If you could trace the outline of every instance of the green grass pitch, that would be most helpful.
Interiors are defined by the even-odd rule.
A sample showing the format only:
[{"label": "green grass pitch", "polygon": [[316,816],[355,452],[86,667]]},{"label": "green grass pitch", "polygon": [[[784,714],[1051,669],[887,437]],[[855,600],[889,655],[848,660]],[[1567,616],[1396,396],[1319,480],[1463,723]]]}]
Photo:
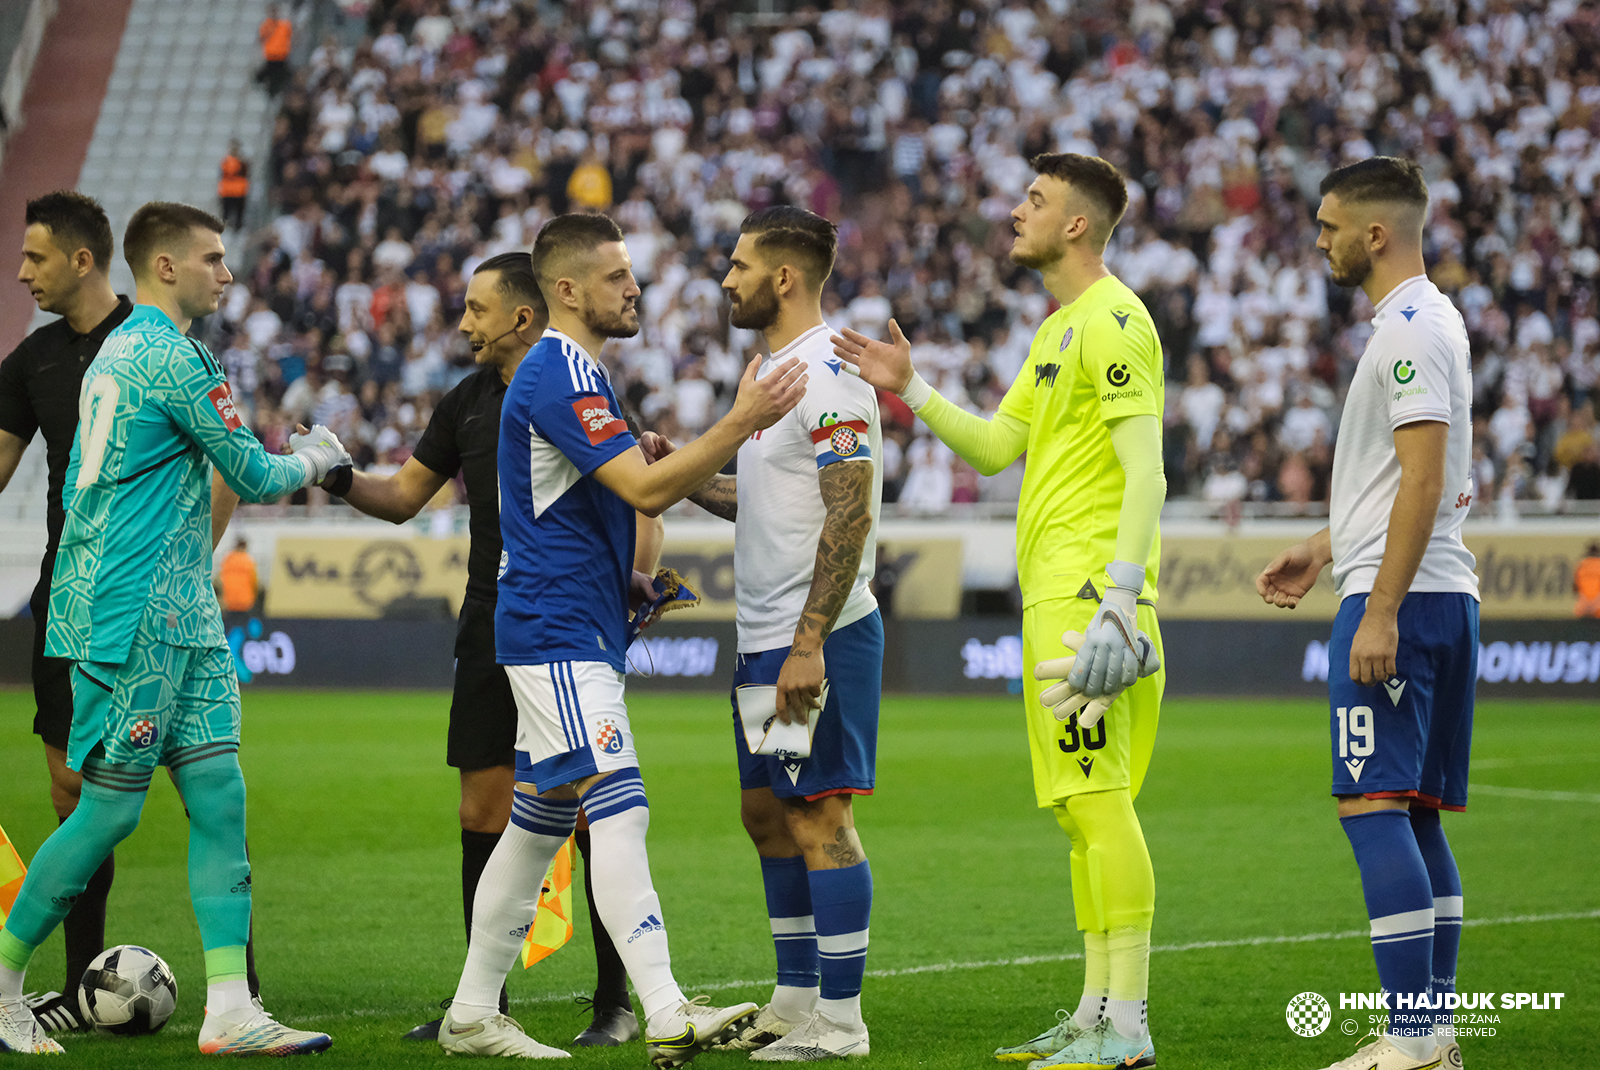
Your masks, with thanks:
[{"label": "green grass pitch", "polygon": [[[256,692],[246,695],[244,740],[259,957],[267,1005],[285,1020],[330,1031],[336,1043],[318,1065],[389,1068],[438,1064],[439,1049],[398,1039],[453,991],[462,960],[456,775],[443,764],[448,697],[442,693]],[[1161,1067],[1312,1069],[1352,1051],[1340,1023],[1366,1015],[1335,1011],[1332,1028],[1313,1040],[1289,1032],[1284,1007],[1295,993],[1375,989],[1357,870],[1328,798],[1327,713],[1317,702],[1169,701],[1153,765],[1138,806],[1156,868],[1158,899],[1151,974],[1151,1019]],[[1033,801],[1017,698],[888,697],[883,704],[878,794],[856,805],[877,888],[864,1001],[878,1067],[989,1067],[992,1048],[1028,1038],[1076,1003],[1082,972],[1070,903],[1065,838]],[[1594,880],[1600,823],[1600,715],[1591,705],[1482,702],[1478,711],[1471,811],[1445,818],[1464,876],[1468,916],[1459,975],[1462,990],[1565,992],[1561,1010],[1498,1011],[1497,1035],[1462,1042],[1468,1068],[1599,1067],[1600,892]],[[652,805],[651,857],[680,981],[689,993],[764,1001],[773,969],[758,867],[739,823],[726,698],[634,693],[632,709]],[[107,942],[148,944],[169,960],[179,980],[179,1012],[161,1035],[137,1039],[68,1036],[62,1067],[174,1067],[207,1064],[194,1048],[203,1002],[203,966],[185,881],[185,816],[164,776],[153,787],[140,829],[119,850]],[[27,858],[54,826],[41,747],[30,733],[31,693],[0,691],[0,821]],[[576,938],[548,961],[512,975],[513,1013],[540,1039],[563,1046],[587,1022],[570,997],[593,986],[586,916],[580,905]],[[643,1045],[574,1054],[574,1068],[644,1068]],[[35,957],[29,988],[59,988],[63,957],[58,933]],[[729,1070],[744,1056],[708,1052],[695,1066]]]}]

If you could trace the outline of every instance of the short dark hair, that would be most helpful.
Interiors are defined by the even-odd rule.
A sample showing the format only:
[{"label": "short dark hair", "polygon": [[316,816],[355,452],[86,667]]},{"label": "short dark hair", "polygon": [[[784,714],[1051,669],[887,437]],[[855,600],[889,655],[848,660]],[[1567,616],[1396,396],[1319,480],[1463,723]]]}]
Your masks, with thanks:
[{"label": "short dark hair", "polygon": [[747,216],[741,225],[740,233],[755,235],[754,245],[763,252],[776,254],[779,259],[792,262],[806,278],[809,290],[819,291],[832,271],[837,253],[837,226],[827,219],[803,208],[786,205],[776,205],[756,211]]},{"label": "short dark hair", "polygon": [[1426,208],[1429,197],[1422,169],[1413,161],[1387,156],[1375,156],[1329,172],[1321,181],[1319,189],[1321,195],[1336,194],[1344,204],[1381,202],[1406,204]]},{"label": "short dark hair", "polygon": [[513,251],[496,255],[485,260],[473,270],[474,275],[486,272],[497,272],[499,276],[495,289],[515,307],[525,304],[548,316],[548,306],[533,271],[531,253]]},{"label": "short dark hair", "polygon": [[1050,176],[1070,184],[1076,191],[1085,196],[1106,214],[1106,232],[1100,236],[1102,246],[1125,213],[1128,203],[1128,195],[1124,178],[1115,166],[1102,158],[1074,153],[1044,153],[1034,156],[1028,163],[1038,174]]},{"label": "short dark hair", "polygon": [[124,233],[124,257],[137,279],[143,276],[152,257],[160,252],[172,252],[175,243],[188,239],[195,228],[206,228],[220,235],[225,229],[221,220],[199,208],[180,203],[155,201],[147,203],[135,211]]},{"label": "short dark hair", "polygon": [[70,258],[80,249],[87,249],[93,258],[95,269],[103,273],[109,272],[113,253],[113,235],[107,215],[100,203],[93,198],[72,190],[57,190],[26,202],[25,225],[41,225],[49,230],[54,244]]},{"label": "short dark hair", "polygon": [[604,215],[596,213],[568,213],[551,218],[539,231],[530,254],[531,267],[540,287],[551,286],[565,274],[574,256],[590,253],[601,244],[623,241],[623,234],[616,222]]}]

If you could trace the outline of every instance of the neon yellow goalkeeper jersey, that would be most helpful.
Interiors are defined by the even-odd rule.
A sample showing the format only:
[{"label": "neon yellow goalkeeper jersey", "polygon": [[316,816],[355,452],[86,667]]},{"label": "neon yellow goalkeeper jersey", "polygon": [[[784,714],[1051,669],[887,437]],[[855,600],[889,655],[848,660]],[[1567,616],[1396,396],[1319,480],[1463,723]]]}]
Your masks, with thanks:
[{"label": "neon yellow goalkeeper jersey", "polygon": [[[1089,580],[1101,594],[1109,581],[1103,570],[1113,558],[1126,477],[1112,445],[1106,422],[1133,415],[1163,415],[1164,387],[1162,352],[1153,323],[1141,300],[1117,278],[1108,276],[1092,284],[1077,300],[1048,317],[1035,336],[1028,359],[1000,405],[1000,411],[1029,425],[1024,483],[1019,497],[1016,554],[1024,604],[1077,596]],[[1143,599],[1155,600],[1160,548],[1159,531],[1147,561]]]}]

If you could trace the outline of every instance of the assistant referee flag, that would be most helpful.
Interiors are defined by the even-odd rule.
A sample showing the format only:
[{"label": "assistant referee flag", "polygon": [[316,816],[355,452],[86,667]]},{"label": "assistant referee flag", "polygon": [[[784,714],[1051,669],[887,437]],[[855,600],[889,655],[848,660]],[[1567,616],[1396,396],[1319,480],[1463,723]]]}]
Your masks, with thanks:
[{"label": "assistant referee flag", "polygon": [[573,933],[572,910],[572,870],[576,852],[574,837],[569,836],[565,844],[557,852],[545,879],[534,921],[526,937],[521,952],[521,959],[525,969],[547,957],[570,940]]},{"label": "assistant referee flag", "polygon": [[22,885],[26,872],[26,868],[16,850],[6,835],[4,829],[0,827],[0,925],[3,925]]}]

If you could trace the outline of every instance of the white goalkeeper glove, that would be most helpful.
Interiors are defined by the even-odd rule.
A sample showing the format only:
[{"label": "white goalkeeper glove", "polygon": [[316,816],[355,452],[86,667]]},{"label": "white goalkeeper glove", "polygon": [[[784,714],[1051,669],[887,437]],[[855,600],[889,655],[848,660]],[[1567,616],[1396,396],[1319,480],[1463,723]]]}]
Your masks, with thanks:
[{"label": "white goalkeeper glove", "polygon": [[1041,694],[1041,702],[1063,722],[1078,712],[1080,727],[1089,728],[1098,722],[1124,688],[1159,669],[1160,658],[1151,639],[1136,627],[1137,596],[1142,589],[1144,569],[1119,560],[1106,568],[1113,581],[1085,633],[1065,632],[1062,641],[1074,656],[1043,661],[1034,668],[1036,680],[1058,680]]},{"label": "white goalkeeper glove", "polygon": [[311,464],[306,486],[322,482],[334,468],[344,465],[353,465],[353,459],[334,433],[325,426],[320,424],[312,427],[308,432],[290,434],[289,445],[294,456],[303,458]]}]

